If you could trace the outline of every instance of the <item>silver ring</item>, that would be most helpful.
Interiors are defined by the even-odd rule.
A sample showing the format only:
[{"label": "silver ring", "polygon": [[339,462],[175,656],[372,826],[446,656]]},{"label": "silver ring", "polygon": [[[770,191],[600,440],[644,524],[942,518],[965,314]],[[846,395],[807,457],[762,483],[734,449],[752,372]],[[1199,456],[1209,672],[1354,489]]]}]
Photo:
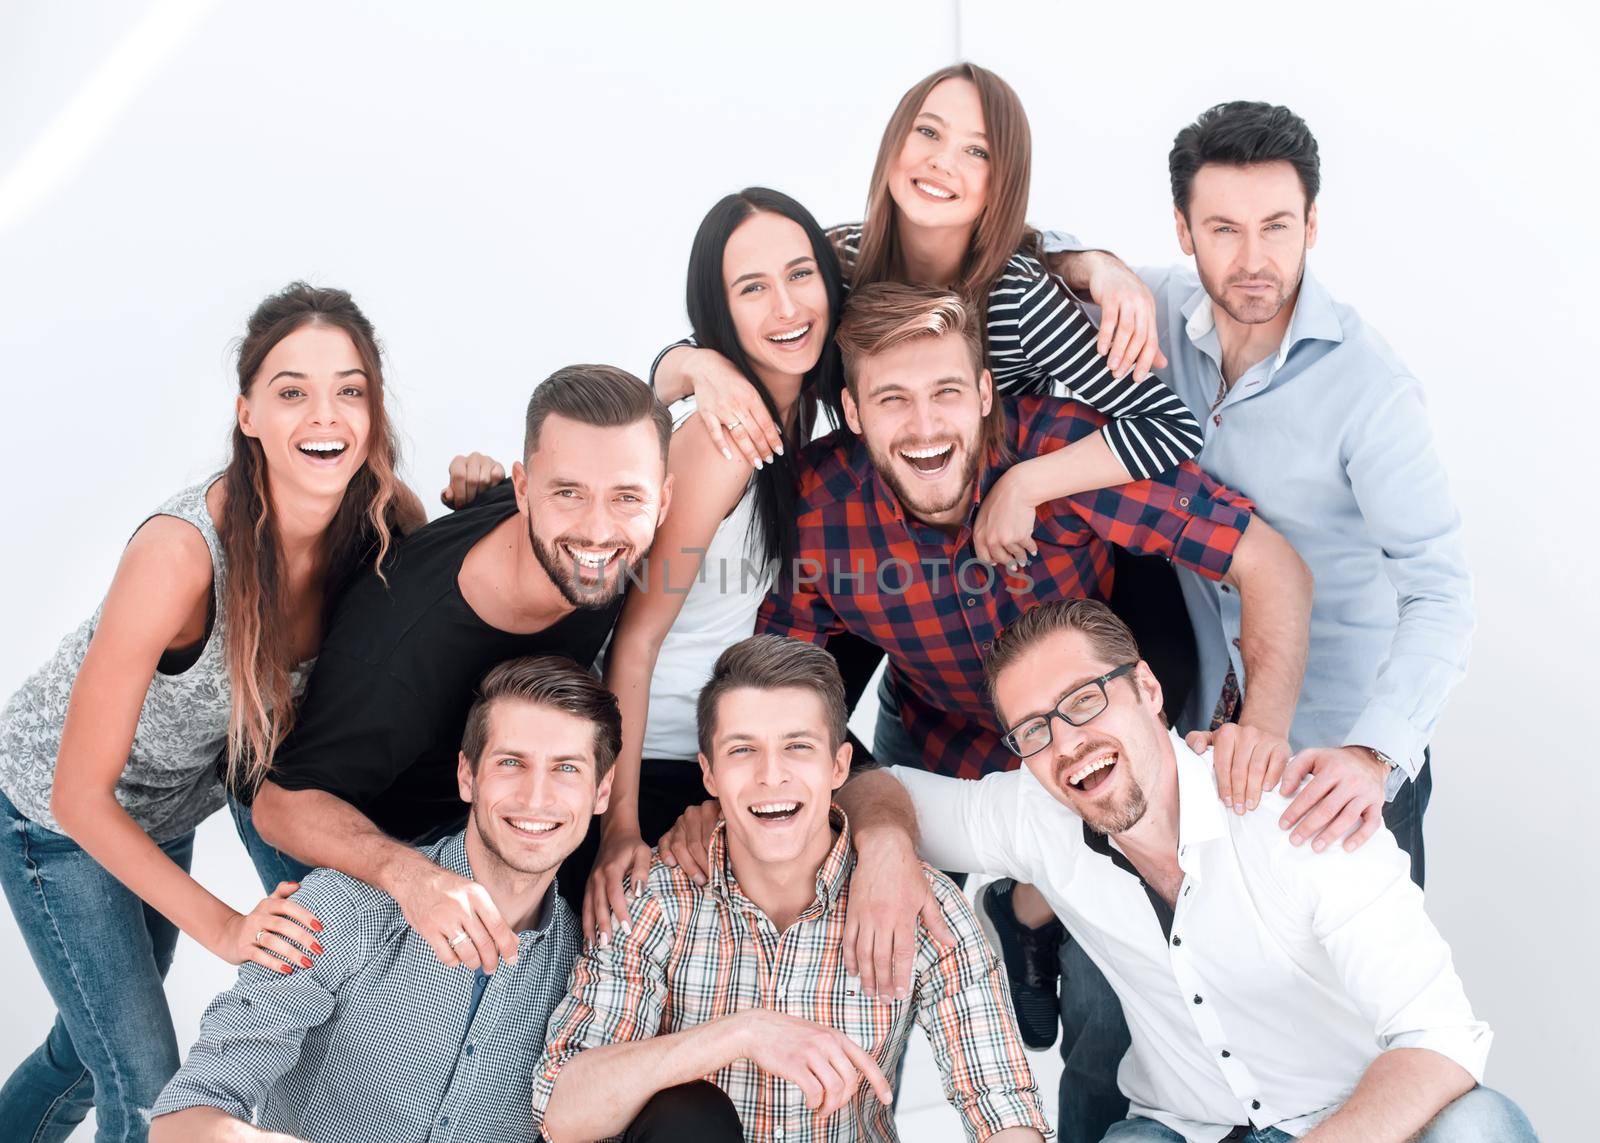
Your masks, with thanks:
[{"label": "silver ring", "polygon": [[454,948],[458,946],[469,939],[467,932],[461,931],[447,942],[450,947]]},{"label": "silver ring", "polygon": [[730,431],[737,428],[742,427],[742,420],[736,417],[730,421],[725,423],[725,427]]},{"label": "silver ring", "polygon": [[262,929],[258,929],[255,934],[254,939],[254,943],[258,944],[258,945],[262,943],[266,930]]}]

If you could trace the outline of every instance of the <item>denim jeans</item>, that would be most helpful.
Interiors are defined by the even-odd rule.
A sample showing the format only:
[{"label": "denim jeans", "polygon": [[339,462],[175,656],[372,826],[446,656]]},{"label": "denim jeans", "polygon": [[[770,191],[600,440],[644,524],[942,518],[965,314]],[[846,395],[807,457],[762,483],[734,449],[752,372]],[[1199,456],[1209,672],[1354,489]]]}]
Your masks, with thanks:
[{"label": "denim jeans", "polygon": [[[1413,1139],[1414,1143],[1537,1143],[1537,1136],[1522,1110],[1510,1099],[1492,1089],[1478,1086],[1446,1106]],[[1103,1137],[1103,1143],[1183,1143],[1183,1136],[1153,1120],[1137,1117],[1117,1122]],[[1230,1137],[1244,1143],[1293,1143],[1294,1136],[1269,1126]]]},{"label": "denim jeans", "polygon": [[266,893],[271,894],[280,882],[300,882],[312,868],[277,850],[263,839],[254,827],[251,807],[229,793],[228,804],[239,836],[257,872]]},{"label": "denim jeans", "polygon": [[[178,1046],[162,982],[173,958],[178,929],[121,884],[75,842],[28,819],[0,793],[0,881],[30,953],[59,1011],[44,1043],[19,1065],[0,1090],[0,1121],[5,1139],[41,1143],[65,1140],[94,1106],[98,1141],[143,1141],[148,1137],[144,1115],[179,1064]],[[191,866],[193,831],[160,847],[186,871]]]}]

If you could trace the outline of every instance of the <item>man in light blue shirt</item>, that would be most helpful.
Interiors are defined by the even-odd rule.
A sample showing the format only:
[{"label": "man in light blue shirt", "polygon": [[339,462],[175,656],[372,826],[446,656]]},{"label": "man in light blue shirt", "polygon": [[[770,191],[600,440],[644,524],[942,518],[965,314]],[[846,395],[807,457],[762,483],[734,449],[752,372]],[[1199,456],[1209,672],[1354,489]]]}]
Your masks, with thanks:
[{"label": "man in light blue shirt", "polygon": [[[1448,694],[1465,670],[1474,616],[1459,517],[1432,439],[1420,385],[1380,336],[1306,271],[1306,252],[1316,241],[1319,166],[1315,140],[1301,119],[1285,108],[1241,101],[1213,107],[1178,135],[1169,159],[1179,244],[1197,268],[1139,271],[1153,295],[1165,377],[1200,420],[1207,439],[1198,461],[1211,475],[1253,498],[1262,517],[1290,539],[1315,576],[1309,658],[1289,741],[1297,753],[1281,778],[1286,794],[1311,776],[1282,819],[1298,843],[1360,845],[1386,818],[1421,885],[1424,870],[1420,820],[1430,786],[1428,744]],[[1184,729],[1208,731],[1227,719],[1246,680],[1237,646],[1240,612],[1236,593],[1180,572],[1179,577],[1199,645],[1199,684],[1185,713]],[[1110,258],[1054,234],[1052,266],[1073,284],[1085,284],[1092,265]],[[1236,766],[1222,796],[1246,813],[1277,776],[1245,779]],[[1227,743],[1237,730],[1219,730],[1218,754]]]}]

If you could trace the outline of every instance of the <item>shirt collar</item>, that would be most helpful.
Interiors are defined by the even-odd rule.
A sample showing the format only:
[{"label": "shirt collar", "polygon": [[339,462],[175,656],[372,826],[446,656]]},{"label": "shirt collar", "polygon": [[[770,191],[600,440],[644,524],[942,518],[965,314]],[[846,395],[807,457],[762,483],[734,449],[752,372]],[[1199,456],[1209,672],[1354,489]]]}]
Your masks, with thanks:
[{"label": "shirt collar", "polygon": [[[831,804],[829,814],[829,827],[838,830],[838,836],[816,875],[816,902],[801,915],[809,915],[813,909],[832,907],[848,882],[855,860],[848,819],[838,804]],[[731,905],[745,905],[753,909],[758,908],[738,888],[727,849],[725,820],[719,820],[712,833],[708,856],[710,868],[708,888]]]},{"label": "shirt collar", "polygon": [[[1339,342],[1343,341],[1343,329],[1331,296],[1310,271],[1306,270],[1303,275],[1293,312],[1272,367],[1273,372],[1282,367],[1292,349],[1301,341],[1316,340]],[[1202,285],[1198,285],[1180,309],[1186,321],[1185,331],[1190,341],[1204,352],[1208,348],[1202,342],[1215,337],[1215,305]],[[1221,356],[1219,347],[1214,355]]]},{"label": "shirt collar", "polygon": [[[467,854],[465,829],[443,839],[435,845],[432,856],[435,863],[452,872],[471,880],[476,880]],[[542,898],[537,914],[538,920],[535,925],[518,933],[520,939],[532,935],[542,936],[550,932],[557,912],[556,899],[557,889],[554,877]]]},{"label": "shirt collar", "polygon": [[[1201,880],[1198,864],[1189,857],[1190,848],[1222,837],[1226,830],[1225,813],[1217,796],[1209,762],[1192,751],[1177,732],[1169,730],[1177,768],[1179,808],[1178,861],[1186,876]],[[1093,851],[1107,857],[1114,856],[1110,839],[1094,830],[1085,822],[1082,827],[1085,844]]]}]

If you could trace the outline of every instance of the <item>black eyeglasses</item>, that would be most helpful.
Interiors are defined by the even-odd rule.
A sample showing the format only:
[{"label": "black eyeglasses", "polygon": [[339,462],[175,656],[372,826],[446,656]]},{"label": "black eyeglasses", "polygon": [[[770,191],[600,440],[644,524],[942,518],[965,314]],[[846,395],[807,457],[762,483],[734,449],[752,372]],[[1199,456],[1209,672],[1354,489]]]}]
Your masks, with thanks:
[{"label": "black eyeglasses", "polygon": [[1110,703],[1105,689],[1107,683],[1134,670],[1136,663],[1126,663],[1092,680],[1068,694],[1050,712],[1028,718],[1005,733],[1002,739],[1007,748],[1020,757],[1027,758],[1046,748],[1051,740],[1050,719],[1059,718],[1070,726],[1082,726],[1103,712]]}]

